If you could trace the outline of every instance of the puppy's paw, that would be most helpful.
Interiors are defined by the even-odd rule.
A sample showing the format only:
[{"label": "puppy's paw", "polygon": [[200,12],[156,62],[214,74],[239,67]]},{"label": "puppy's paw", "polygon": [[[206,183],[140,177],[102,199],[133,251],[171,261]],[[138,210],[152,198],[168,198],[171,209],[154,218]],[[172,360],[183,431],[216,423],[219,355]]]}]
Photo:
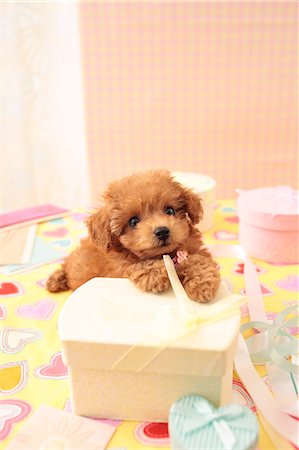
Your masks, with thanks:
[{"label": "puppy's paw", "polygon": [[204,303],[208,302],[214,298],[219,285],[219,283],[214,280],[204,280],[201,276],[196,276],[184,282],[184,287],[189,297],[193,300],[197,302]]},{"label": "puppy's paw", "polygon": [[165,269],[154,268],[150,270],[138,270],[134,272],[130,275],[130,280],[134,282],[138,288],[144,291],[156,293],[161,293],[169,289],[170,285],[170,282]]},{"label": "puppy's paw", "polygon": [[65,270],[63,268],[56,270],[48,279],[46,283],[46,287],[49,292],[53,292],[54,293],[67,290],[69,289],[67,277]]}]

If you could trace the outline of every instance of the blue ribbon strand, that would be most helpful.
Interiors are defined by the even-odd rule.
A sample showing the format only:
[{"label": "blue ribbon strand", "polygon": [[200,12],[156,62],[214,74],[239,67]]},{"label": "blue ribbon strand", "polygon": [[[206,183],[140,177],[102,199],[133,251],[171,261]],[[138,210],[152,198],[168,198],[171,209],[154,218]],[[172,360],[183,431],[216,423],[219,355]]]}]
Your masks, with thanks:
[{"label": "blue ribbon strand", "polygon": [[[287,371],[291,374],[298,374],[298,366],[287,359],[292,355],[298,355],[298,339],[297,339],[289,333],[288,328],[298,326],[298,317],[294,317],[287,319],[288,316],[298,310],[298,305],[293,305],[286,308],[277,315],[272,325],[268,323],[256,321],[249,322],[241,326],[241,332],[251,329],[263,330],[262,333],[265,334],[265,340],[266,344],[264,348],[257,350],[259,351],[250,352],[250,356],[254,364],[265,364],[270,362],[282,369]],[[251,340],[256,340],[258,335],[254,335],[247,339],[247,344]]]}]

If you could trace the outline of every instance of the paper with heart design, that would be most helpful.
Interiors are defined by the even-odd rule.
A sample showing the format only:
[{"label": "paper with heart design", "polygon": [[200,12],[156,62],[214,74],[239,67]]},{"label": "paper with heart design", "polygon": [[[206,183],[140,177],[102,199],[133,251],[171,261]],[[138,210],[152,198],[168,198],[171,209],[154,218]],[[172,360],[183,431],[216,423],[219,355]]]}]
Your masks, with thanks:
[{"label": "paper with heart design", "polygon": [[50,363],[45,365],[41,366],[35,370],[35,375],[41,378],[54,379],[62,379],[67,378],[68,374],[68,371],[62,360],[62,356],[60,352],[54,354],[51,358]]},{"label": "paper with heart design", "polygon": [[14,424],[20,421],[26,417],[30,413],[31,409],[30,405],[26,402],[21,400],[13,399],[9,399],[5,400],[0,400],[0,441],[4,440],[9,434]]},{"label": "paper with heart design", "polygon": [[26,345],[34,342],[41,338],[42,334],[40,331],[32,329],[6,327],[1,330],[1,340],[2,350],[4,353],[13,354],[17,353],[23,350]]},{"label": "paper with heart design", "polygon": [[29,370],[28,361],[23,360],[21,361],[13,362],[4,364],[0,366],[0,394],[5,395],[12,395],[22,390],[26,385],[28,381],[28,376]]},{"label": "paper with heart design", "polygon": [[56,304],[54,300],[50,299],[42,299],[34,304],[22,305],[16,309],[16,315],[20,317],[29,319],[48,320],[52,317],[56,308]]},{"label": "paper with heart design", "polygon": [[5,297],[3,298],[10,297],[21,295],[25,292],[24,291],[20,283],[11,281],[5,281],[0,283],[0,297]]}]

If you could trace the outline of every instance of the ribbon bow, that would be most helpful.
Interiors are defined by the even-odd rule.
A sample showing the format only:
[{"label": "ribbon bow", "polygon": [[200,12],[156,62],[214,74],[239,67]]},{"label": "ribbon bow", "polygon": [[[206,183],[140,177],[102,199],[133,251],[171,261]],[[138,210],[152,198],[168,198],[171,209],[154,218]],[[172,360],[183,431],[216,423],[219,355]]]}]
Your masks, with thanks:
[{"label": "ribbon bow", "polygon": [[288,328],[298,326],[298,317],[294,317],[287,319],[288,316],[298,310],[298,305],[293,305],[286,308],[281,312],[277,316],[272,324],[259,321],[252,321],[241,326],[241,330],[242,332],[249,329],[254,329],[263,330],[263,331],[248,338],[246,341],[253,364],[263,364],[271,362],[282,369],[287,371],[292,374],[298,374],[298,366],[285,358],[298,353],[298,340],[288,332]]},{"label": "ribbon bow", "polygon": [[210,425],[212,425],[220,440],[223,447],[228,450],[232,450],[234,447],[237,441],[234,431],[227,422],[231,422],[236,429],[248,430],[248,423],[246,415],[248,412],[244,407],[234,404],[218,409],[214,408],[212,404],[205,399],[199,396],[189,396],[193,403],[187,402],[189,403],[184,402],[188,397],[183,398],[182,400],[185,404],[178,402],[174,403],[171,409],[171,414],[177,414],[183,416],[186,421],[184,428],[186,434],[192,433]]}]

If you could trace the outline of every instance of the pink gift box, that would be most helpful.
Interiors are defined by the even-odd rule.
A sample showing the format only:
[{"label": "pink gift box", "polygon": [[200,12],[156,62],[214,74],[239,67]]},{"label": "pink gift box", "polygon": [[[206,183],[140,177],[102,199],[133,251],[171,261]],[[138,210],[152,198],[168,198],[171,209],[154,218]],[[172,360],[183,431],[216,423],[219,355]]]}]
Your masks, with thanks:
[{"label": "pink gift box", "polygon": [[241,245],[248,255],[271,263],[280,264],[291,264],[299,262],[299,229],[298,206],[298,191],[288,186],[279,186],[275,187],[262,188],[239,192],[237,205],[239,220],[239,240]]}]

